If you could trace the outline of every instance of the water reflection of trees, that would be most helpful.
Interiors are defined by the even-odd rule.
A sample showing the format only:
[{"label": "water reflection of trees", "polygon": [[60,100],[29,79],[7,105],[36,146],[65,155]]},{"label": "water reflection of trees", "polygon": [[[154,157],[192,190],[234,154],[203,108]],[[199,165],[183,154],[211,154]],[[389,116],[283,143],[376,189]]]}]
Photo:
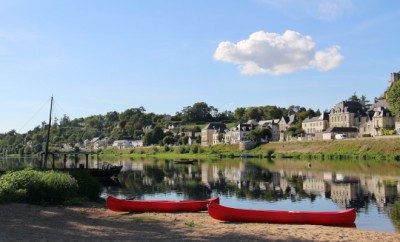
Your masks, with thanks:
[{"label": "water reflection of trees", "polygon": [[208,198],[213,194],[229,197],[236,197],[242,199],[270,201],[289,200],[295,202],[303,200],[315,201],[319,197],[331,200],[340,207],[351,207],[367,209],[371,203],[375,203],[378,209],[384,209],[389,204],[393,204],[398,194],[398,179],[369,175],[365,176],[357,175],[348,175],[332,171],[320,172],[315,172],[307,167],[308,170],[293,170],[289,168],[276,170],[269,169],[268,165],[276,165],[267,162],[257,163],[245,161],[218,162],[201,162],[190,165],[177,165],[170,161],[155,161],[149,162],[143,162],[142,169],[133,171],[128,171],[121,173],[120,179],[130,196],[141,197],[146,194],[163,193],[175,193],[181,195],[186,199],[203,199]]},{"label": "water reflection of trees", "polygon": [[24,156],[26,157],[14,157],[0,158],[0,170],[8,171],[11,170],[16,170],[23,169],[29,167],[40,167],[41,165],[41,159],[38,157]]},{"label": "water reflection of trees", "polygon": [[211,189],[201,183],[201,181],[195,171],[189,170],[187,166],[169,166],[168,162],[166,162],[166,166],[160,166],[157,164],[147,165],[143,167],[143,170],[139,171],[132,171],[122,172],[119,176],[120,183],[125,187],[127,191],[125,191],[126,195],[130,195],[131,198],[140,198],[147,194],[164,193],[169,193],[173,192],[178,194],[182,194],[185,199],[202,199],[209,198],[211,194]]},{"label": "water reflection of trees", "polygon": [[400,199],[397,199],[391,207],[389,211],[389,216],[391,220],[397,231],[398,232],[400,232]]}]

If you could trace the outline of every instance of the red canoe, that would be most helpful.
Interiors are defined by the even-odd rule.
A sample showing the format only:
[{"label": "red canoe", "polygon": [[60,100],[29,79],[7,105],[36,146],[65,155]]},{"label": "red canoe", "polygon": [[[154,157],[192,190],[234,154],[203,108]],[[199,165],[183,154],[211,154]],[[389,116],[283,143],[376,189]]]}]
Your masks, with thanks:
[{"label": "red canoe", "polygon": [[264,210],[239,209],[222,206],[217,203],[210,203],[208,207],[208,212],[211,217],[217,220],[231,222],[244,222],[267,223],[294,224],[308,224],[319,225],[342,226],[354,226],[354,222],[356,218],[356,213],[354,208],[335,212],[317,212],[295,211]]},{"label": "red canoe", "polygon": [[119,212],[192,212],[207,211],[207,205],[211,202],[218,204],[219,202],[219,197],[217,197],[205,200],[142,200],[129,200],[119,199],[108,195],[106,202],[107,207],[111,210]]}]

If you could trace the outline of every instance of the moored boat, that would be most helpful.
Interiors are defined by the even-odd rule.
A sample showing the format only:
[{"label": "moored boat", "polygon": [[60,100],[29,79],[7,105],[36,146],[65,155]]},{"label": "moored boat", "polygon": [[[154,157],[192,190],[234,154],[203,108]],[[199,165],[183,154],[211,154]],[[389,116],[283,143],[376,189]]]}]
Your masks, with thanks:
[{"label": "moored boat", "polygon": [[177,164],[192,164],[197,161],[195,160],[189,160],[183,159],[181,160],[174,160],[174,163]]},{"label": "moored boat", "polygon": [[204,200],[127,200],[116,198],[112,196],[108,196],[106,202],[107,207],[111,210],[119,212],[192,212],[207,211],[207,205],[212,202],[215,204],[219,204],[219,197],[215,197],[210,199]]},{"label": "moored boat", "polygon": [[318,225],[341,226],[354,226],[354,222],[356,218],[356,213],[354,208],[335,212],[318,212],[296,211],[265,210],[240,209],[223,206],[217,203],[210,203],[208,206],[208,212],[211,217],[217,220],[229,222],[243,222],[266,223],[296,224],[309,224]]}]

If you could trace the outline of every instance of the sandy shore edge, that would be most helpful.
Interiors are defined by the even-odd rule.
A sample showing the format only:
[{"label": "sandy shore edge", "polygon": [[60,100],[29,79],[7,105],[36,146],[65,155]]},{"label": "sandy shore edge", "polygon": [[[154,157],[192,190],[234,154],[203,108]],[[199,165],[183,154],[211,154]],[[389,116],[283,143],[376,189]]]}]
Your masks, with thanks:
[{"label": "sandy shore edge", "polygon": [[161,240],[176,241],[400,241],[400,234],[369,231],[352,228],[348,228],[308,225],[292,225],[245,223],[230,223],[220,222],[211,218],[206,212],[200,213],[117,213],[107,209],[101,204],[90,204],[80,207],[43,207],[34,205],[13,203],[13,204],[0,204],[0,214],[2,221],[0,225],[0,241],[157,241]]}]

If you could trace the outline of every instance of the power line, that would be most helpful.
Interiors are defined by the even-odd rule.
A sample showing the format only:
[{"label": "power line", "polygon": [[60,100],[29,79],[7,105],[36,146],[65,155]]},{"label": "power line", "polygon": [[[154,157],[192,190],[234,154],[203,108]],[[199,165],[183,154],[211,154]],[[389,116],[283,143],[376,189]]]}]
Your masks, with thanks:
[{"label": "power line", "polygon": [[22,127],[18,130],[21,130],[26,127],[26,125],[30,123],[38,114],[38,113],[42,111],[45,106],[50,102],[51,98],[49,98],[41,107],[35,114],[34,112],[34,114]]}]

